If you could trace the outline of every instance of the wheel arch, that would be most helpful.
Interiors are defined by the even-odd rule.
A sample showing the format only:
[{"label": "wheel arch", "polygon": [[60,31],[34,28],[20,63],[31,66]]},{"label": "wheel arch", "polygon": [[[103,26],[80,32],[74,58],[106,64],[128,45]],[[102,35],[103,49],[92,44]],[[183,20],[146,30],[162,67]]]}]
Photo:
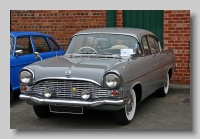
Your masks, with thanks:
[{"label": "wheel arch", "polygon": [[170,68],[168,69],[169,79],[171,79],[172,75],[172,68]]},{"label": "wheel arch", "polygon": [[137,104],[141,101],[142,95],[142,87],[140,83],[135,83],[137,84],[134,84],[132,88],[135,92],[136,98],[136,104]]}]

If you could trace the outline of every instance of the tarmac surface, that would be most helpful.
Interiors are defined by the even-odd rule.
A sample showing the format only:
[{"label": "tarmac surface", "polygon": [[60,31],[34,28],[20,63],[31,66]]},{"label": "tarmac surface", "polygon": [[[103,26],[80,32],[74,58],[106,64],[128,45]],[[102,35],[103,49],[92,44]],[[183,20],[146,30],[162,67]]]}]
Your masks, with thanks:
[{"label": "tarmac surface", "polygon": [[138,105],[137,104],[135,115],[133,121],[129,124],[124,126],[120,125],[115,121],[114,116],[112,112],[104,111],[97,111],[93,110],[89,111],[84,111],[83,115],[63,114],[55,114],[51,117],[44,119],[40,119],[35,115],[31,105],[26,104],[24,100],[17,99],[10,103],[10,129],[17,129],[18,132],[28,130],[73,130],[78,129],[85,130],[89,129],[116,130],[125,130],[146,131],[152,130],[156,131],[160,130],[165,131],[192,131],[192,114],[190,102],[191,95],[190,94],[190,85],[170,84],[169,92],[167,96],[163,98],[156,97],[155,95],[151,95]]}]

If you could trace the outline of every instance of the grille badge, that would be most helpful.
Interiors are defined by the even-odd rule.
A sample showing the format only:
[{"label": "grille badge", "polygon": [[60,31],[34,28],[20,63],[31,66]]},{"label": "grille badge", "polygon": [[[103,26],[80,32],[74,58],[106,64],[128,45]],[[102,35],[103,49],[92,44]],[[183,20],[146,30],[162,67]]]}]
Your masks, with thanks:
[{"label": "grille badge", "polygon": [[60,92],[64,91],[63,90],[60,86],[59,91]]}]

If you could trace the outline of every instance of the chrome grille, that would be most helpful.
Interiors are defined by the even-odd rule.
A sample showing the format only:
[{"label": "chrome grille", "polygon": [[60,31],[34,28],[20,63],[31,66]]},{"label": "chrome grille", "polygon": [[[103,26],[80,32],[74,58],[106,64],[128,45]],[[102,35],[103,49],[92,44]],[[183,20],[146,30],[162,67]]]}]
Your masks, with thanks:
[{"label": "chrome grille", "polygon": [[[106,88],[102,88],[99,86],[93,83],[91,83],[87,81],[75,81],[57,80],[48,80],[40,82],[39,83],[31,87],[30,92],[37,93],[42,95],[43,93],[43,89],[47,87],[52,90],[53,94],[54,97],[75,98],[81,98],[81,92],[83,89],[87,89],[91,93],[93,98],[108,97],[107,93],[107,89]],[[71,90],[74,86],[77,90],[77,92],[76,93],[72,93]]]}]

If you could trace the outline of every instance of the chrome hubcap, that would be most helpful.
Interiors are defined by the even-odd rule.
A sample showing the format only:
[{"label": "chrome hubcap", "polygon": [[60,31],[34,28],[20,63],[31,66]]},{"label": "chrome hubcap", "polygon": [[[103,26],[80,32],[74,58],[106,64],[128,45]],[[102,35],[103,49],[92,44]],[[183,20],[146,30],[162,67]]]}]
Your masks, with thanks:
[{"label": "chrome hubcap", "polygon": [[132,111],[133,105],[134,105],[132,95],[131,96],[129,100],[126,105],[126,111],[127,115],[130,115]]}]

